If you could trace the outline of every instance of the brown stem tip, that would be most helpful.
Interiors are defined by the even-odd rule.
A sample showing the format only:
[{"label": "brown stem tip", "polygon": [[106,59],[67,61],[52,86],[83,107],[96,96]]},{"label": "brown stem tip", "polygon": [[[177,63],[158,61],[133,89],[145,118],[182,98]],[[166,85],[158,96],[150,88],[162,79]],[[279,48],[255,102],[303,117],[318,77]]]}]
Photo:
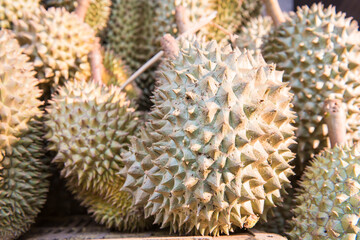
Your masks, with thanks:
[{"label": "brown stem tip", "polygon": [[325,113],[325,120],[328,127],[329,136],[332,148],[333,147],[337,145],[342,145],[346,143],[346,117],[342,102],[338,99],[327,99],[324,103],[323,109]]}]

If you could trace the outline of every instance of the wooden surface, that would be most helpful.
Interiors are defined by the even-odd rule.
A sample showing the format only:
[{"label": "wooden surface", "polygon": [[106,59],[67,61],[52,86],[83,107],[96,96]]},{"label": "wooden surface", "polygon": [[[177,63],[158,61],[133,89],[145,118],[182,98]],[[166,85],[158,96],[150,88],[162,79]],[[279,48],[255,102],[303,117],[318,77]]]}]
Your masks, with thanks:
[{"label": "wooden surface", "polygon": [[[235,234],[227,236],[212,237],[210,236],[169,236],[147,237],[146,236],[140,237],[135,237],[128,236],[124,238],[122,237],[112,238],[108,238],[106,239],[115,240],[126,240],[124,239],[133,240],[284,240],[288,239],[284,237],[279,235],[270,233],[254,232],[253,234],[249,234],[245,233],[241,234]],[[99,239],[93,239],[96,240],[101,240]]]}]

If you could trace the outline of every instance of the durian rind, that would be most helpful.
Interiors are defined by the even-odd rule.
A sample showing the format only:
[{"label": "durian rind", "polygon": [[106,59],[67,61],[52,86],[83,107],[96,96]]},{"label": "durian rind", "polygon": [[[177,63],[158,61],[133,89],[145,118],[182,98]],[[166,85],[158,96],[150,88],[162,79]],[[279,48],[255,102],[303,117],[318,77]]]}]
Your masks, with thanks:
[{"label": "durian rind", "polygon": [[241,49],[245,48],[249,50],[257,51],[261,51],[261,47],[263,43],[263,38],[267,35],[268,35],[273,25],[273,23],[271,17],[267,16],[261,16],[260,14],[260,16],[250,19],[248,23],[244,26],[242,26],[241,31],[236,37],[235,42],[235,46]]},{"label": "durian rind", "polygon": [[38,107],[43,103],[37,99],[41,96],[41,91],[35,86],[39,83],[34,76],[35,72],[32,64],[28,62],[29,58],[23,53],[18,43],[11,32],[7,30],[0,30],[0,70],[1,68],[0,80],[0,155],[6,151],[11,152],[12,145],[18,141],[24,132],[28,130],[28,122],[35,116],[40,116],[41,112]]},{"label": "durian rind", "polygon": [[128,149],[130,135],[136,134],[139,114],[129,107],[130,102],[126,98],[126,94],[115,86],[108,87],[91,82],[79,81],[67,83],[58,90],[59,94],[54,96],[48,108],[48,118],[46,125],[49,133],[45,136],[49,143],[49,150],[57,151],[53,162],[57,164],[61,170],[61,175],[66,179],[68,187],[89,211],[93,214],[96,221],[103,223],[108,227],[114,227],[120,230],[139,230],[147,226],[141,211],[131,208],[131,199],[128,193],[118,191],[124,180],[118,173],[123,167],[121,153]]},{"label": "durian rind", "polygon": [[215,41],[206,43],[195,40],[183,40],[179,57],[162,66],[154,96],[154,106],[142,134],[142,138],[133,140],[131,149],[124,157],[127,170],[126,180],[123,188],[134,194],[134,205],[145,204],[145,216],[155,216],[155,222],[163,227],[170,227],[171,232],[188,233],[192,232],[203,235],[218,235],[222,233],[228,234],[237,227],[251,228],[260,217],[265,217],[268,210],[281,200],[280,189],[289,182],[287,177],[293,174],[289,163],[295,155],[288,149],[289,145],[294,143],[294,128],[291,124],[296,116],[290,109],[292,96],[285,84],[281,82],[281,73],[274,70],[274,66],[266,64],[260,54],[254,57],[249,53],[241,53],[239,49],[232,50],[230,46],[220,48]]},{"label": "durian rind", "polygon": [[324,8],[323,4],[313,4],[310,9],[308,6],[299,7],[296,13],[290,13],[286,21],[277,28],[274,28],[264,42],[262,50],[266,61],[276,63],[278,68],[284,71],[284,81],[288,82],[294,95],[294,110],[299,116],[296,120],[298,146],[296,151],[298,155],[296,163],[298,174],[302,172],[308,160],[329,144],[327,138],[327,130],[322,111],[323,100],[330,98],[339,99],[345,104],[346,116],[347,139],[359,140],[360,114],[359,110],[360,104],[360,86],[359,82],[360,62],[359,55],[360,51],[359,44],[360,39],[357,22],[349,18],[345,18],[345,14],[335,11],[335,7]]},{"label": "durian rind", "polygon": [[34,12],[39,8],[40,4],[40,0],[1,0],[0,3],[0,28],[5,29],[3,28],[8,29],[12,27],[12,21],[23,18],[25,14],[25,13]]},{"label": "durian rind", "polygon": [[23,233],[29,229],[31,224],[35,222],[35,218],[40,211],[46,201],[47,193],[49,189],[49,176],[50,169],[48,160],[45,155],[43,137],[44,131],[42,122],[32,118],[28,124],[27,130],[20,136],[18,141],[13,145],[11,150],[0,156],[0,239],[7,240],[17,239]]},{"label": "durian rind", "polygon": [[290,222],[293,228],[289,233],[290,239],[316,239],[343,240],[356,239],[360,237],[360,223],[359,219],[360,213],[360,184],[359,165],[360,155],[358,146],[345,145],[344,147],[335,147],[331,149],[326,149],[318,155],[304,171],[296,199],[297,205],[293,211],[295,216]]},{"label": "durian rind", "polygon": [[[111,4],[111,0],[90,0],[90,3],[86,13],[84,21],[88,24],[97,32],[101,31],[106,27],[109,17],[111,9],[110,10]],[[43,0],[42,3],[46,8],[55,7],[63,7],[70,12],[74,11],[77,5],[77,0]]]},{"label": "durian rind", "polygon": [[24,53],[26,53],[34,63],[35,69],[37,73],[36,76],[41,82],[41,86],[44,90],[44,94],[45,98],[49,98],[51,93],[53,93],[57,87],[67,81],[75,79],[81,79],[90,76],[90,66],[88,58],[88,54],[93,48],[95,39],[93,30],[79,19],[77,15],[68,12],[63,8],[52,8],[45,10],[42,6],[35,14],[28,14],[26,18],[14,22],[14,32],[18,41],[24,49]]}]

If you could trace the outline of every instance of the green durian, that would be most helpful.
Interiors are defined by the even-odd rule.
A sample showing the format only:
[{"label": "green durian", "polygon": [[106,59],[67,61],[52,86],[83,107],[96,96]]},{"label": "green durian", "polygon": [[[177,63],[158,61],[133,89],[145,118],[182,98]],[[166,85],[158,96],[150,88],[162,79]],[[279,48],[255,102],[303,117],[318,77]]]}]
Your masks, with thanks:
[{"label": "green durian", "polygon": [[273,25],[272,19],[268,16],[264,16],[264,17],[260,15],[260,16],[250,19],[248,23],[244,26],[241,28],[241,32],[237,35],[235,35],[235,40],[234,45],[240,49],[246,48],[247,50],[261,51],[261,47],[263,43],[263,38],[268,35]]},{"label": "green durian", "polygon": [[0,239],[6,240],[15,239],[30,228],[30,225],[35,222],[35,218],[40,211],[46,201],[47,193],[49,189],[49,164],[45,155],[43,137],[44,132],[42,123],[36,120],[31,120],[28,124],[28,129],[19,136],[20,139],[13,145],[11,150],[0,156]]},{"label": "green durian", "polygon": [[[245,0],[241,1],[237,0],[210,0],[209,3],[211,9],[217,11],[217,16],[214,21],[214,23],[218,24],[224,28],[231,33],[234,33],[244,25],[252,18],[259,16],[261,12],[262,2],[261,0]],[[207,27],[204,33],[209,40],[214,39],[218,41],[222,41],[227,38],[226,34],[220,30],[216,27],[210,24]]]},{"label": "green durian", "polygon": [[[129,66],[132,74],[137,70],[159,50],[159,47],[153,44],[156,34],[156,27],[154,23],[153,24],[155,13],[155,1],[139,0],[130,0],[126,1],[118,0],[114,0],[112,6],[110,17],[103,39],[106,46],[120,56],[124,60],[125,64]],[[142,91],[141,99],[138,101],[140,108],[145,109],[151,105],[149,97],[154,88],[155,67],[153,67],[144,72],[140,77],[135,80],[136,84]]]},{"label": "green durian", "polygon": [[228,234],[237,227],[252,228],[260,217],[265,218],[267,211],[281,200],[280,189],[289,183],[288,177],[293,174],[289,163],[295,156],[289,149],[289,145],[294,143],[294,128],[291,124],[296,117],[290,109],[292,96],[286,83],[281,82],[281,73],[275,70],[273,65],[267,65],[260,54],[253,57],[249,52],[241,53],[238,48],[232,49],[229,45],[221,49],[214,40],[209,43],[184,39],[180,44],[179,56],[174,60],[168,60],[162,64],[158,80],[159,85],[154,93],[154,106],[140,138],[134,139],[129,152],[124,155],[126,178],[123,189],[133,194],[135,206],[145,206],[145,217],[154,216],[155,222],[164,227],[170,227],[171,232],[189,233],[218,235],[222,233]]},{"label": "green durian", "polygon": [[90,75],[90,66],[88,58],[89,52],[93,49],[95,38],[93,30],[86,24],[80,21],[77,15],[68,12],[62,8],[52,8],[45,10],[42,6],[35,14],[30,14],[25,18],[14,22],[14,32],[18,41],[24,49],[24,53],[26,53],[34,63],[35,69],[37,73],[36,76],[41,82],[40,86],[44,91],[43,99],[48,99],[51,93],[55,91],[56,87],[67,81],[75,79],[81,79]]},{"label": "green durian", "polygon": [[40,4],[39,5],[40,0],[0,0],[0,28],[11,28],[12,26],[12,21],[23,18],[25,14],[25,13],[34,12],[39,8]]},{"label": "green durian", "polygon": [[[111,50],[107,49],[102,49],[102,54],[104,70],[102,76],[103,83],[107,85],[114,85],[121,86],[130,76],[130,69],[125,64],[123,60],[116,54]],[[126,86],[125,90],[129,98],[133,99],[137,96],[136,87],[133,83],[131,83]]]},{"label": "green durian", "polygon": [[37,99],[42,94],[36,86],[38,82],[34,76],[33,67],[31,63],[27,62],[28,58],[22,51],[13,34],[6,30],[0,30],[0,37],[0,153],[0,239],[8,240],[16,238],[26,231],[35,220],[36,216],[45,202],[49,184],[47,177],[49,171],[43,149],[44,144],[42,138],[43,133],[42,124],[36,120],[41,117],[42,113],[38,107],[43,103]]},{"label": "green durian", "polygon": [[335,11],[335,7],[324,8],[323,4],[314,4],[311,8],[304,6],[297,9],[296,13],[290,13],[285,22],[278,27],[273,29],[264,42],[263,53],[267,62],[274,62],[280,70],[284,70],[284,80],[288,82],[294,95],[294,110],[299,115],[296,120],[298,148],[297,148],[296,173],[301,174],[308,160],[329,144],[327,140],[327,130],[322,113],[322,106],[325,99],[330,98],[340,99],[346,104],[347,134],[349,139],[359,140],[360,114],[359,115],[360,97],[359,76],[360,56],[358,23],[350,18],[345,18],[345,14]]},{"label": "green durian", "polygon": [[34,76],[35,73],[32,64],[28,62],[28,58],[22,51],[13,34],[6,30],[0,30],[0,37],[0,106],[0,155],[5,152],[3,151],[12,152],[12,145],[19,141],[22,133],[28,130],[28,122],[35,116],[42,116],[39,107],[42,103],[38,98],[41,96],[41,91],[35,86],[39,83]]},{"label": "green durian", "polygon": [[[109,17],[111,9],[111,0],[90,0],[90,3],[86,13],[84,21],[88,24],[97,32],[101,31],[106,27]],[[42,0],[42,4],[47,8],[54,7],[64,7],[67,11],[71,12],[75,10],[75,9],[78,4],[77,0]]]},{"label": "green durian", "polygon": [[331,149],[326,149],[317,156],[305,170],[300,183],[300,188],[296,199],[297,205],[294,210],[295,217],[290,222],[293,227],[289,234],[292,239],[303,239],[309,240],[313,239],[346,240],[354,240],[360,238],[360,223],[359,219],[360,215],[360,167],[359,163],[360,159],[359,146],[354,146],[346,145],[342,147],[337,146]]},{"label": "green durian", "polygon": [[[46,123],[48,131],[46,138],[49,142],[49,150],[57,151],[53,162],[57,164],[63,177],[67,180],[68,187],[89,211],[94,213],[96,220],[107,225],[122,230],[136,230],[145,227],[143,211],[131,208],[131,199],[128,193],[119,191],[124,179],[117,172],[124,166],[120,154],[128,148],[129,142],[129,136],[134,135],[138,124],[138,114],[129,106],[130,102],[126,98],[126,94],[120,91],[118,87],[112,86],[108,87],[91,82],[79,81],[65,83],[67,84],[59,89],[59,94],[54,96],[47,109],[49,113]],[[138,216],[129,216],[135,212],[139,212]]]}]

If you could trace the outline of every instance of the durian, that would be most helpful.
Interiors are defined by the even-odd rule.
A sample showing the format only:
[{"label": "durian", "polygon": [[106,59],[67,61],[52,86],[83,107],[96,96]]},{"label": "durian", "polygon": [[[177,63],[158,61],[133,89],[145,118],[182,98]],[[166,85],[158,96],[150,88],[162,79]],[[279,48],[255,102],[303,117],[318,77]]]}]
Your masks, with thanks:
[{"label": "durian", "polygon": [[[133,230],[140,229],[145,226],[142,211],[131,207],[131,199],[128,193],[119,191],[124,179],[117,172],[124,166],[120,154],[128,148],[130,136],[136,133],[138,122],[138,114],[129,105],[129,101],[125,99],[126,94],[119,91],[119,88],[114,86],[108,87],[91,82],[79,81],[65,83],[67,84],[59,89],[59,94],[54,96],[47,109],[49,113],[46,123],[48,131],[46,138],[50,143],[49,150],[57,151],[53,161],[58,165],[62,175],[67,181],[68,187],[85,206],[89,207],[89,211],[94,213],[96,220],[110,227],[115,227],[121,230]],[[135,212],[140,214],[136,216],[129,216]]]},{"label": "durian", "polygon": [[273,29],[264,42],[263,53],[267,62],[274,62],[280,70],[284,70],[284,80],[288,82],[294,95],[294,110],[298,115],[296,121],[298,146],[297,150],[296,173],[301,174],[309,158],[328,145],[327,138],[327,127],[324,122],[321,107],[326,98],[340,99],[346,104],[347,126],[348,138],[358,142],[359,137],[358,130],[360,126],[360,116],[359,111],[360,103],[359,70],[360,61],[358,24],[350,18],[345,18],[345,14],[335,11],[335,7],[324,8],[323,4],[315,4],[310,7],[304,6],[297,9],[296,13],[290,13],[285,22],[278,27]]},{"label": "durian", "polygon": [[81,22],[79,18],[74,13],[70,13],[62,8],[52,8],[45,10],[42,6],[35,14],[29,14],[26,18],[14,22],[14,32],[20,44],[24,49],[24,51],[31,59],[34,63],[37,73],[36,77],[41,81],[40,87],[44,89],[44,99],[48,99],[51,93],[55,91],[56,87],[69,80],[80,79],[90,75],[90,67],[88,59],[88,55],[94,45],[94,33],[90,27],[86,24]]},{"label": "durian", "polygon": [[288,149],[289,145],[294,143],[294,128],[291,124],[296,117],[290,109],[292,96],[286,83],[281,83],[281,72],[275,71],[274,66],[266,64],[260,54],[254,57],[248,52],[242,53],[237,48],[233,50],[230,46],[220,48],[214,40],[208,43],[195,40],[184,40],[180,45],[181,51],[175,60],[162,64],[158,80],[159,85],[154,93],[154,106],[140,138],[134,139],[129,152],[124,155],[126,178],[123,189],[127,190],[134,195],[134,206],[145,206],[145,216],[155,216],[155,223],[159,223],[162,227],[170,227],[172,232],[188,233],[193,232],[204,235],[218,235],[222,233],[228,234],[237,227],[252,228],[260,217],[266,218],[266,212],[281,199],[280,189],[289,183],[288,177],[293,174],[289,163],[295,155]]},{"label": "durian", "polygon": [[[103,30],[106,26],[108,21],[111,9],[110,10],[111,4],[111,0],[91,0],[85,16],[85,23],[89,24],[96,32]],[[43,0],[42,3],[46,8],[55,7],[63,7],[70,12],[74,11],[78,3],[77,0]]]},{"label": "durian", "polygon": [[[120,0],[114,0],[112,6],[109,22],[105,31],[105,35],[103,39],[107,47],[119,55],[130,68],[132,73],[138,69],[157,52],[158,47],[153,44],[155,37],[156,27],[153,23],[155,14],[155,1],[139,0],[130,0],[126,1]],[[150,106],[150,97],[154,88],[154,81],[155,75],[154,73],[155,67],[148,70],[135,80],[138,87],[143,91],[141,99],[139,100],[140,108],[145,109]]]},{"label": "durian", "polygon": [[[214,23],[218,24],[226,29],[229,33],[234,33],[244,25],[252,18],[259,16],[261,12],[262,2],[261,0],[245,0],[241,1],[237,0],[209,0],[210,9],[218,11],[217,16],[214,21]],[[207,27],[205,32],[207,39],[214,39],[218,41],[223,41],[227,36],[220,30],[211,24]]]},{"label": "durian", "polygon": [[8,240],[16,238],[26,231],[34,221],[45,201],[49,183],[47,178],[49,174],[48,164],[44,155],[42,138],[43,132],[42,125],[38,120],[42,114],[38,108],[42,103],[37,99],[41,94],[40,90],[36,87],[37,81],[34,75],[33,67],[31,63],[27,62],[28,58],[24,53],[23,55],[19,45],[12,34],[3,29],[0,33],[0,128],[0,239]]},{"label": "durian", "polygon": [[301,187],[296,198],[297,205],[294,211],[295,217],[290,221],[293,227],[289,234],[292,239],[318,239],[341,240],[358,239],[360,236],[360,223],[359,219],[360,215],[360,178],[359,171],[360,167],[359,163],[360,159],[359,146],[350,146],[349,144],[342,147],[337,146],[331,149],[326,149],[317,156],[305,170],[300,185]]},{"label": "durian", "polygon": [[25,13],[34,12],[38,9],[40,4],[39,5],[40,0],[0,0],[0,28],[11,28],[12,26],[12,21],[23,18],[25,14]]},{"label": "durian", "polygon": [[240,49],[247,48],[245,49],[256,51],[261,51],[261,47],[263,43],[263,38],[267,35],[268,35],[273,25],[271,18],[268,16],[264,16],[264,17],[260,15],[258,17],[250,19],[248,23],[244,26],[241,28],[241,32],[237,35],[235,35],[235,41],[234,45]]},{"label": "durian", "polygon": [[12,145],[19,141],[19,136],[24,132],[28,130],[28,122],[35,116],[41,116],[41,112],[38,107],[43,103],[37,99],[41,96],[41,91],[35,86],[39,83],[35,78],[32,64],[28,62],[28,58],[22,51],[18,43],[12,34],[6,30],[0,30],[0,37],[0,106],[0,155],[4,153],[4,151],[11,152],[12,150]]}]

